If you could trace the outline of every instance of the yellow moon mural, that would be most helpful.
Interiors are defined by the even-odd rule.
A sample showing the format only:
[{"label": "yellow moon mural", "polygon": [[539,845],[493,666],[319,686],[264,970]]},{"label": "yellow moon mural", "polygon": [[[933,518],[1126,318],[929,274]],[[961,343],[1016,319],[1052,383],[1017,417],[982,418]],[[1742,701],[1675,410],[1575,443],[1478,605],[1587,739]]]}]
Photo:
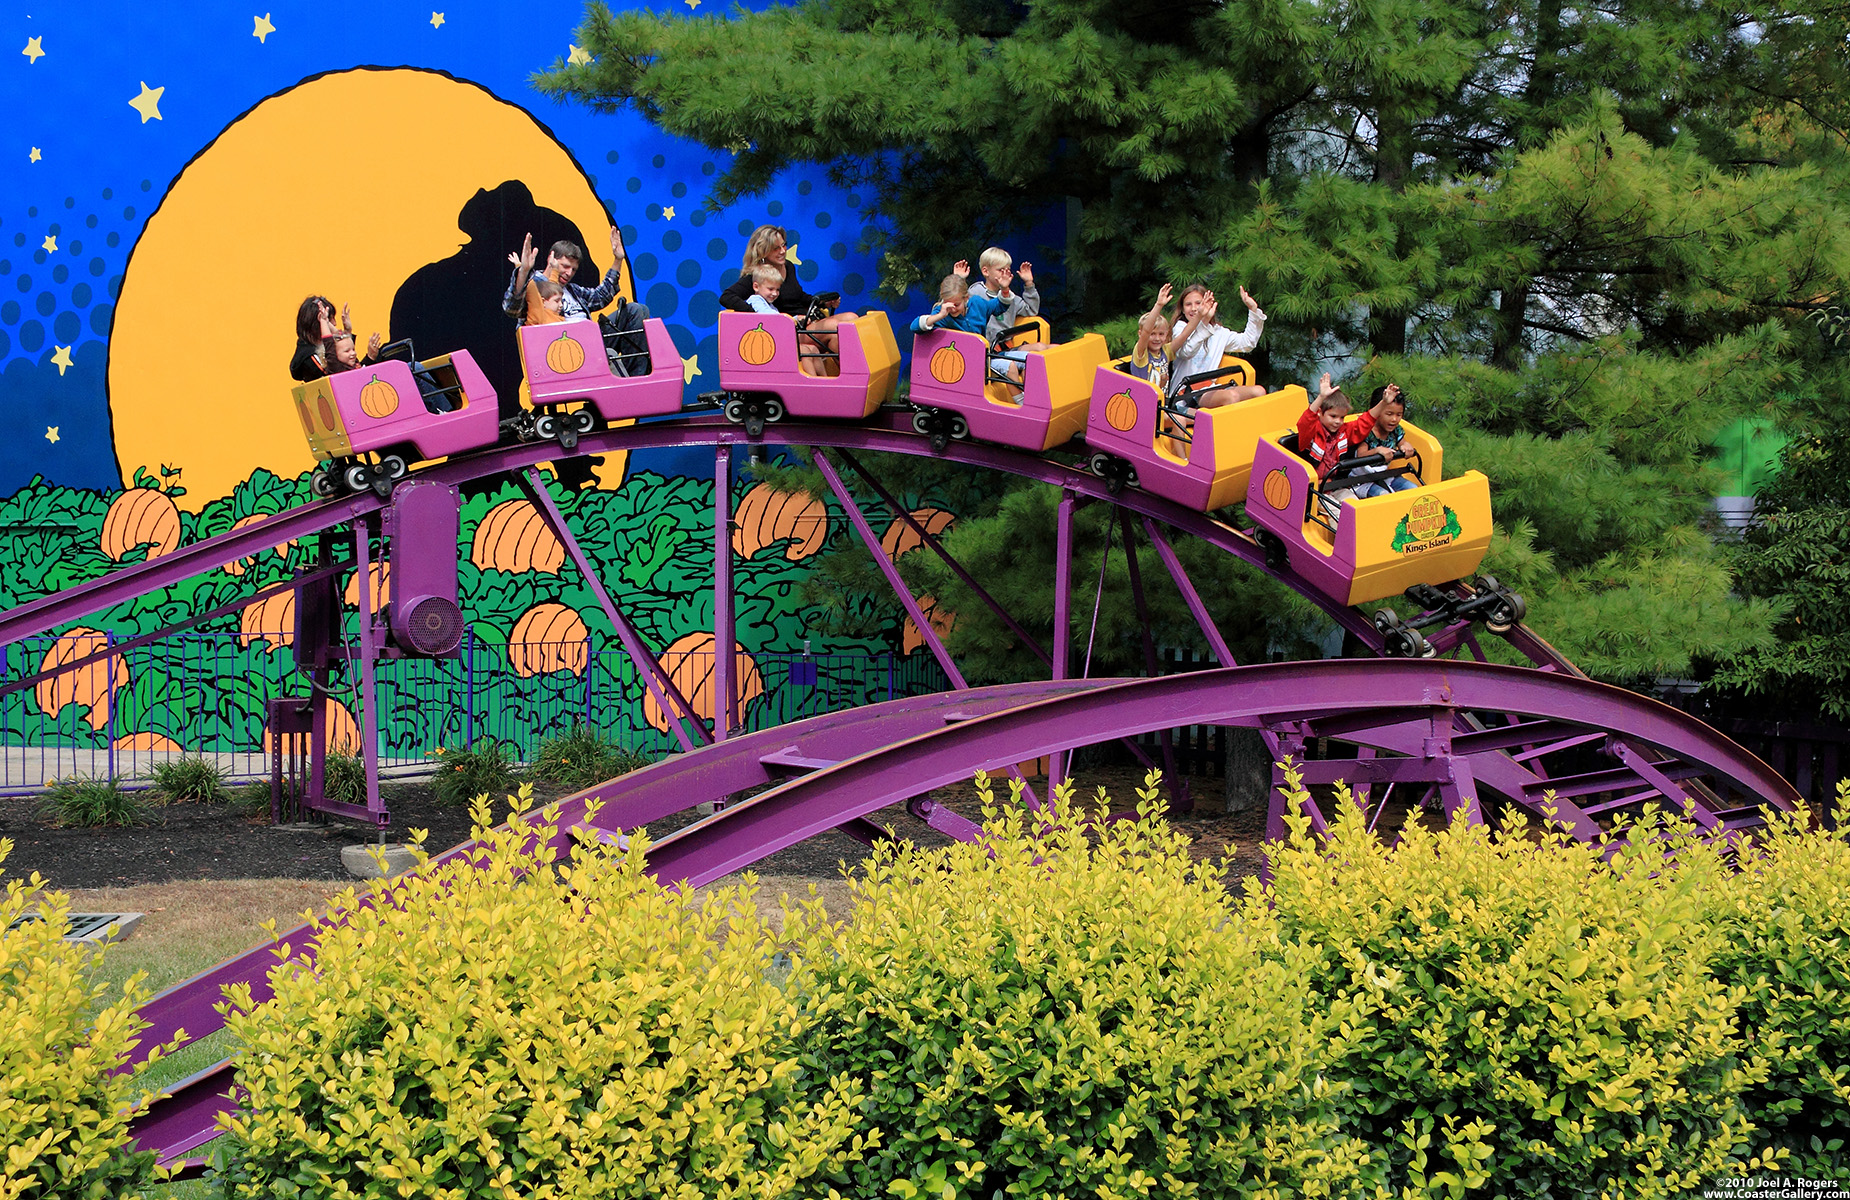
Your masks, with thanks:
[{"label": "yellow moon mural", "polygon": [[[525,184],[536,202],[577,224],[594,262],[609,264],[609,218],[573,157],[530,114],[475,85],[435,72],[401,68],[351,70],[316,77],[262,102],[232,123],[183,170],[147,224],[126,267],[109,346],[108,381],[115,450],[126,479],[139,465],[178,465],[188,492],[179,502],[191,512],[227,493],[259,466],[293,478],[314,464],[290,400],[295,311],[304,297],[316,293],[350,306],[361,352],[371,331],[386,335],[395,293],[413,272],[456,254],[464,242],[457,217],[471,197],[515,179]],[[619,482],[624,464],[612,456],[597,473],[607,487]],[[458,301],[500,307],[500,291]],[[515,229],[496,253],[518,249],[524,231]],[[626,260],[621,290],[636,294]],[[418,345],[425,358],[454,348]]]}]

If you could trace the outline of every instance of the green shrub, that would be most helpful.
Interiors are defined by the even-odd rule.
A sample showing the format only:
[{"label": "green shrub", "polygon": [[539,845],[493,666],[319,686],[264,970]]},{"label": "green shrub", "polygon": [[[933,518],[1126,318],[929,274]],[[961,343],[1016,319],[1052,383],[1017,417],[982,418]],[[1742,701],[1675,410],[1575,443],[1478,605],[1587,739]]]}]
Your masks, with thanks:
[{"label": "green shrub", "polygon": [[443,750],[439,766],[429,782],[439,802],[449,805],[466,805],[479,796],[504,794],[516,785],[515,765],[506,744],[490,738],[476,740],[473,748],[461,750]]},{"label": "green shrub", "polygon": [[268,816],[271,811],[271,786],[268,780],[255,780],[226,791],[226,806],[235,813],[246,816]]},{"label": "green shrub", "polygon": [[225,790],[223,775],[217,763],[199,756],[184,755],[176,759],[163,762],[153,766],[151,774],[155,790],[169,801],[185,801],[216,802],[224,798]]},{"label": "green shrub", "polygon": [[39,811],[64,827],[129,826],[144,823],[148,818],[146,805],[134,794],[124,789],[120,780],[114,777],[103,779],[74,777],[54,781],[47,787]]},{"label": "green shrub", "polygon": [[876,849],[862,878],[851,880],[853,920],[840,928],[811,922],[790,984],[805,997],[807,1055],[822,1077],[850,1076],[868,1083],[865,1118],[879,1142],[836,1183],[853,1196],[1282,1196],[1350,1194],[1368,1163],[1367,1148],[1338,1132],[1334,1107],[1339,1094],[1318,1075],[1323,1057],[1345,1046],[1342,1005],[1326,1009],[1306,986],[1313,950],[1277,948],[1275,924],[1261,907],[1238,919],[1219,866],[1191,862],[1185,842],[1158,819],[1153,784],[1136,819],[1090,828],[1062,789],[1043,814],[995,804],[981,775],[987,838],[935,849],[887,843]]},{"label": "green shrub", "polygon": [[325,800],[363,806],[367,803],[365,761],[357,755],[329,752],[325,759],[323,794]]},{"label": "green shrub", "polygon": [[[1723,865],[1687,831],[1654,817],[1610,858],[1557,832],[1531,841],[1515,816],[1495,838],[1486,826],[1455,823],[1437,834],[1410,822],[1394,848],[1381,845],[1344,789],[1328,840],[1312,840],[1303,815],[1293,816],[1289,844],[1273,850],[1271,886],[1249,885],[1247,912],[1270,911],[1280,923],[1284,947],[1314,951],[1308,980],[1320,994],[1363,1010],[1355,1041],[1332,1072],[1352,1086],[1351,1129],[1392,1156],[1391,1187],[1503,1196],[1670,1196],[1709,1178],[1750,1174],[1753,1132],[1742,1092],[1766,1081],[1766,1064],[1743,1056],[1734,1021],[1746,993],[1710,973],[1723,938],[1703,914],[1702,895],[1723,883]],[[1291,770],[1291,796],[1305,795]]]},{"label": "green shrub", "polygon": [[721,889],[695,900],[643,874],[643,838],[619,855],[584,838],[556,872],[537,856],[557,830],[515,817],[494,832],[485,799],[472,809],[482,847],[463,860],[373,888],[374,906],[358,909],[352,890],[336,900],[341,920],[323,925],[313,971],[282,965],[272,974],[275,1000],[257,1007],[247,985],[229,990],[228,1028],[244,1049],[236,1077],[245,1092],[244,1111],[221,1119],[229,1143],[223,1179],[229,1197],[586,1197],[784,1196],[857,1151],[853,1113],[862,1096],[852,1081],[808,1079],[792,1048],[799,1015],[776,981],[775,946],[744,889]]},{"label": "green shrub", "polygon": [[[29,881],[8,880],[0,904],[0,1197],[49,1200],[124,1196],[150,1179],[155,1154],[126,1149],[128,1122],[147,1108],[135,1071],[111,1074],[128,1057],[144,1024],[133,1013],[145,997],[140,973],[128,979],[119,995],[86,981],[94,953],[79,944],[63,942],[70,902],[63,893],[46,891],[36,873]],[[0,839],[0,862],[12,851],[12,841]],[[172,1047],[162,1047],[148,1061],[153,1062]]]},{"label": "green shrub", "polygon": [[[1716,892],[1715,914],[1724,932],[1713,966],[1722,981],[1747,993],[1740,1010],[1740,1027],[1769,1065],[1769,1078],[1748,1091],[1748,1104],[1762,1130],[1758,1146],[1790,1152],[1784,1173],[1841,1179],[1850,1173],[1850,955],[1850,848],[1840,835],[1804,828],[1808,814],[1776,818],[1752,850],[1741,855],[1740,871]],[[1839,784],[1837,812],[1850,812],[1850,784]]]},{"label": "green shrub", "polygon": [[544,739],[533,762],[531,774],[537,779],[578,789],[586,788],[648,765],[649,759],[639,752],[628,751],[604,741],[586,725],[578,724],[570,733]]}]

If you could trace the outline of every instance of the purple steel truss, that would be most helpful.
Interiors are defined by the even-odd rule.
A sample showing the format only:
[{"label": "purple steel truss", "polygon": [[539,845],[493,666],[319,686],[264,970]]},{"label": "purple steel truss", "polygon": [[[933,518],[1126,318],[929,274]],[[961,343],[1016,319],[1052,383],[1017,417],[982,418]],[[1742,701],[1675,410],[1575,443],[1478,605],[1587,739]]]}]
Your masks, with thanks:
[{"label": "purple steel truss", "polygon": [[[1700,721],[1632,693],[1559,673],[1467,662],[1333,660],[1243,667],[1148,679],[1044,681],[929,695],[838,713],[718,742],[580,793],[559,805],[560,828],[584,827],[588,801],[603,802],[594,826],[612,836],[711,799],[771,783],[776,786],[670,835],[650,849],[649,868],[658,878],[703,885],[817,833],[849,825],[857,837],[881,836],[867,818],[887,805],[912,800],[911,814],[955,836],[974,836],[970,823],[913,798],[969,774],[1083,744],[1184,724],[1207,723],[1282,729],[1287,747],[1312,737],[1338,738],[1398,756],[1304,764],[1308,778],[1437,785],[1451,808],[1476,816],[1478,782],[1539,813],[1545,789],[1564,783],[1540,779],[1509,753],[1522,739],[1548,740],[1593,730],[1663,756],[1651,768],[1674,791],[1672,774],[1742,791],[1751,806],[1794,807],[1797,793],[1762,762]],[[282,943],[294,962],[312,959],[315,929],[306,926],[169,990],[143,1007],[143,1047],[159,1044],[183,1026],[194,1039],[223,1026],[213,1007],[224,984],[244,982],[263,1000]],[[229,1105],[230,1065],[221,1064],[182,1084],[133,1127],[135,1138],[171,1164],[211,1138],[215,1115]],[[1529,729],[1474,729],[1468,714],[1486,711],[1520,716]],[[1603,789],[1634,793],[1641,777],[1621,768],[1599,781]],[[1592,825],[1567,803],[1558,817],[1586,837]],[[1272,815],[1282,822],[1282,797]]]}]

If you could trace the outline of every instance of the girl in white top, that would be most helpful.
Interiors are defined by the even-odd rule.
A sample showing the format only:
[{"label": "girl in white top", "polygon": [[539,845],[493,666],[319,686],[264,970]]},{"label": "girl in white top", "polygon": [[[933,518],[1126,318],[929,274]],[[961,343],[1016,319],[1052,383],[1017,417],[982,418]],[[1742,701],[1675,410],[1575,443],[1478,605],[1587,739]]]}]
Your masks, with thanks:
[{"label": "girl in white top", "polygon": [[[1255,299],[1242,287],[1239,294],[1248,311],[1245,329],[1237,333],[1217,323],[1218,306],[1214,294],[1203,285],[1194,283],[1183,291],[1181,318],[1175,322],[1167,352],[1173,364],[1170,374],[1171,392],[1190,376],[1219,368],[1223,355],[1246,353],[1256,346],[1267,318]],[[1190,401],[1195,407],[1218,407],[1265,395],[1267,389],[1256,384],[1219,386],[1193,392]]]}]

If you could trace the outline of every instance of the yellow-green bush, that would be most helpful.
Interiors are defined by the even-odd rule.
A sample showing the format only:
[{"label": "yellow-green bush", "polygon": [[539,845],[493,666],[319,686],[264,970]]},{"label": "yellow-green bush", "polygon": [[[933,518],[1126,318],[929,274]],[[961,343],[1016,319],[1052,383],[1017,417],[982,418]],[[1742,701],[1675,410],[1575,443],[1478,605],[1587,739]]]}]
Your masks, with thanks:
[{"label": "yellow-green bush", "polygon": [[1555,834],[1531,841],[1513,820],[1499,833],[1459,822],[1436,834],[1409,822],[1398,847],[1382,846],[1345,793],[1329,840],[1314,842],[1296,817],[1290,842],[1272,853],[1272,886],[1249,893],[1247,912],[1270,911],[1282,927],[1283,946],[1316,951],[1308,973],[1316,991],[1364,1010],[1358,1035],[1332,1073],[1351,1085],[1350,1129],[1392,1155],[1391,1185],[1421,1194],[1670,1196],[1706,1179],[1745,1174],[1753,1165],[1753,1128],[1742,1094],[1767,1080],[1766,1064],[1744,1054],[1734,1023],[1748,989],[1720,981],[1709,969],[1724,937],[1706,917],[1704,896],[1725,882],[1717,854],[1668,822],[1632,831],[1631,849],[1610,855]]},{"label": "yellow-green bush", "polygon": [[[1746,992],[1739,1018],[1743,1035],[1769,1066],[1768,1078],[1748,1091],[1748,1107],[1763,1130],[1757,1144],[1790,1152],[1786,1173],[1837,1179],[1850,1174],[1850,1038],[1850,848],[1840,835],[1807,830],[1802,816],[1776,818],[1755,847],[1740,856],[1740,870],[1715,891],[1715,915],[1724,932],[1713,966],[1721,980]],[[1839,786],[1837,812],[1850,811],[1850,786]]]},{"label": "yellow-green bush", "polygon": [[[87,980],[93,952],[63,940],[70,904],[65,894],[46,890],[36,873],[27,880],[10,879],[0,903],[0,1200],[112,1200],[129,1194],[149,1179],[155,1155],[126,1149],[128,1121],[146,1107],[133,1073],[111,1074],[137,1045],[136,1033],[146,1026],[133,1015],[141,996],[141,976],[132,977],[117,996]],[[0,863],[11,852],[12,841],[0,839]],[[34,914],[38,916],[10,929],[14,920]]]},{"label": "yellow-green bush", "polygon": [[774,946],[749,896],[736,888],[690,900],[643,875],[639,843],[623,854],[581,838],[568,863],[552,869],[533,850],[550,836],[551,815],[490,832],[486,804],[478,802],[476,836],[484,843],[470,858],[374,889],[374,906],[356,909],[351,891],[338,902],[346,915],[323,933],[313,970],[276,969],[274,1002],[254,1009],[246,988],[228,1004],[229,1029],[245,1044],[237,1079],[248,1095],[245,1112],[224,1123],[231,1144],[222,1176],[232,1197],[515,1198],[675,1198],[785,1195],[858,1150],[851,1113],[861,1097],[848,1081],[806,1078],[790,1047],[801,1023],[780,985]]},{"label": "yellow-green bush", "polygon": [[1341,1135],[1332,1114],[1338,1091],[1317,1072],[1323,1055],[1345,1046],[1341,1004],[1325,1011],[1308,988],[1315,951],[1277,944],[1274,921],[1261,909],[1237,919],[1219,866],[1191,863],[1183,841],[1155,816],[1154,791],[1146,791],[1139,819],[1089,828],[1061,794],[1044,814],[994,806],[985,794],[986,839],[937,849],[883,846],[852,885],[853,917],[845,926],[809,925],[790,984],[804,997],[810,1062],[819,1078],[846,1074],[866,1083],[864,1118],[879,1139],[839,1180],[846,1195],[870,1197],[1312,1196],[1350,1194],[1368,1164],[1366,1147]]}]

